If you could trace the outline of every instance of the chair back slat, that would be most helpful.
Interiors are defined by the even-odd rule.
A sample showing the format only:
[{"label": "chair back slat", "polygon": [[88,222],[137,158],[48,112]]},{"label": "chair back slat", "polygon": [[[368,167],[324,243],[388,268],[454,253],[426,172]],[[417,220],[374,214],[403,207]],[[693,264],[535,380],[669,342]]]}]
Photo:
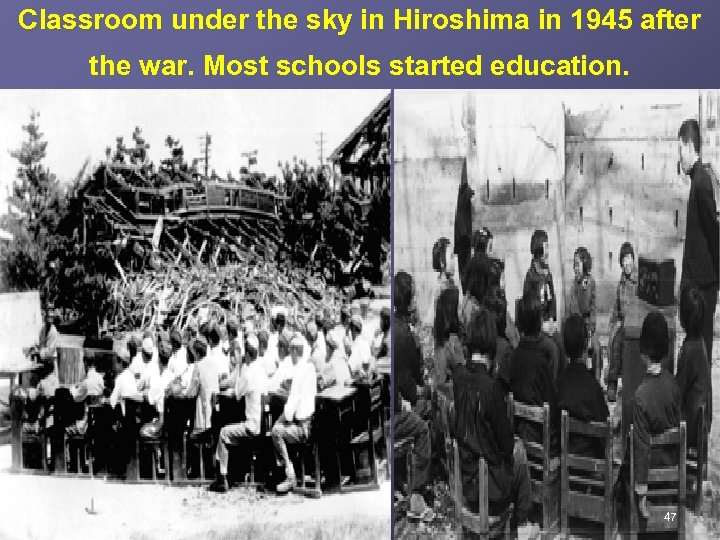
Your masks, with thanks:
[{"label": "chair back slat", "polygon": [[[512,391],[508,396],[507,407],[513,433],[520,435],[525,447],[530,471],[533,501],[542,505],[542,520],[541,527],[550,534],[556,530],[558,522],[558,507],[559,493],[557,487],[551,480],[550,439],[550,412],[549,403],[544,403],[541,407],[515,401]],[[539,424],[542,434],[542,444],[528,440],[518,433],[517,424],[518,419],[524,422]]]},{"label": "chair back slat", "polygon": [[577,434],[601,439],[605,439],[607,435],[607,422],[584,422],[568,416],[568,429],[569,435]]},{"label": "chair back slat", "polygon": [[514,401],[514,415],[528,421],[534,422],[542,425],[544,421],[544,408],[540,406],[534,406]]},{"label": "chair back slat", "polygon": [[[570,417],[567,411],[562,411],[561,420],[561,518],[561,532],[568,534],[568,522],[570,517],[577,517],[589,521],[603,523],[606,538],[611,534],[615,527],[615,508],[613,493],[615,479],[612,458],[612,424],[610,418],[603,422],[584,422]],[[602,440],[605,451],[604,459],[571,453],[570,448],[570,435],[589,437]]]},{"label": "chair back slat", "polygon": [[674,428],[669,430],[668,430],[661,434],[656,436],[651,436],[651,446],[675,446],[679,444],[681,439],[680,430],[679,428]]},{"label": "chair back slat", "polygon": [[[682,421],[679,427],[670,429],[661,434],[651,437],[650,454],[654,448],[671,446],[676,446],[677,466],[651,467],[648,471],[648,481],[647,496],[649,501],[648,508],[651,516],[646,520],[642,520],[642,527],[638,515],[638,508],[635,493],[634,425],[630,426],[629,434],[630,452],[630,497],[631,537],[636,537],[638,532],[660,532],[670,530],[677,530],[680,536],[684,537],[685,527],[685,512],[687,472],[686,467],[687,443],[686,422]],[[666,502],[672,498],[676,499],[674,503]],[[672,515],[672,519],[667,519],[668,514]],[[674,487],[667,486],[672,483]]]},{"label": "chair back slat", "polygon": [[669,467],[655,468],[648,470],[648,483],[658,483],[677,482],[679,477],[677,466]]}]

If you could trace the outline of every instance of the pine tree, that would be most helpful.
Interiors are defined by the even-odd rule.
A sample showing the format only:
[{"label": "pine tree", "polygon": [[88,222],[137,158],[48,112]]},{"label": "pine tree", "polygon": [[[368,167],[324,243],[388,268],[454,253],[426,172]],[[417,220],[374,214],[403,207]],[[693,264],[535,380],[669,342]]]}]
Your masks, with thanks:
[{"label": "pine tree", "polygon": [[28,124],[22,127],[28,136],[19,149],[10,152],[11,156],[18,160],[19,164],[10,202],[16,211],[5,217],[4,225],[14,236],[14,240],[0,251],[0,271],[2,278],[0,285],[3,290],[25,290],[41,288],[47,270],[46,265],[47,255],[58,241],[55,232],[66,208],[66,201],[56,176],[43,166],[42,160],[46,157],[47,143],[44,139],[38,123],[39,112],[33,111]]}]

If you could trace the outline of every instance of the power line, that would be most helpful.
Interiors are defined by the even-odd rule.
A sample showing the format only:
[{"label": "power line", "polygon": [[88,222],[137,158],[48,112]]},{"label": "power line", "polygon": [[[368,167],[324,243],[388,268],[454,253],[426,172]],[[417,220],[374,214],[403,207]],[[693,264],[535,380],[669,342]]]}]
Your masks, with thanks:
[{"label": "power line", "polygon": [[319,136],[319,140],[314,141],[319,147],[319,158],[321,167],[324,163],[324,143],[326,142],[324,138],[324,134],[323,131],[320,131]]},{"label": "power line", "polygon": [[207,131],[206,134],[203,136],[198,137],[201,147],[201,153],[204,157],[199,158],[198,161],[204,161],[204,174],[205,178],[208,178],[209,165],[210,153],[210,147],[212,143],[212,137]]}]

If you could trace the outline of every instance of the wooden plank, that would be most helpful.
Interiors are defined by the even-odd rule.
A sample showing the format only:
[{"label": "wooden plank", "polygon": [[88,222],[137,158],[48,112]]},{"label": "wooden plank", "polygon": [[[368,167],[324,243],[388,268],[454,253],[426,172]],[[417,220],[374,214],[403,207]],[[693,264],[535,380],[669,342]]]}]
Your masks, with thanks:
[{"label": "wooden plank", "polygon": [[569,515],[596,522],[604,522],[604,498],[601,496],[596,496],[572,492],[566,494],[568,498]]},{"label": "wooden plank", "polygon": [[569,481],[572,483],[577,483],[581,484],[585,486],[592,486],[602,488],[604,488],[605,484],[604,480],[599,480],[585,476],[569,475]]},{"label": "wooden plank", "polygon": [[[569,429],[570,435],[575,434],[579,434],[599,438],[606,438],[606,431],[607,427],[605,422],[583,422],[569,416]],[[608,423],[610,420],[608,417]]]},{"label": "wooden plank", "polygon": [[543,407],[529,405],[521,402],[514,401],[514,416],[538,423],[542,423],[543,419],[544,411]]},{"label": "wooden plank", "polygon": [[675,467],[653,468],[648,471],[648,482],[678,482],[678,469],[676,465]]},{"label": "wooden plank", "polygon": [[680,442],[680,428],[675,428],[670,430],[665,431],[663,434],[655,436],[651,436],[651,446],[670,445],[678,445]]},{"label": "wooden plank", "polygon": [[678,488],[662,489],[655,489],[649,488],[647,492],[647,497],[677,497],[678,493]]},{"label": "wooden plank", "polygon": [[528,458],[532,457],[536,457],[540,459],[543,459],[544,454],[542,445],[538,443],[523,440],[523,441]]},{"label": "wooden plank", "polygon": [[568,465],[570,468],[579,469],[590,472],[604,472],[605,468],[605,461],[603,460],[579,456],[573,454],[567,455]]}]

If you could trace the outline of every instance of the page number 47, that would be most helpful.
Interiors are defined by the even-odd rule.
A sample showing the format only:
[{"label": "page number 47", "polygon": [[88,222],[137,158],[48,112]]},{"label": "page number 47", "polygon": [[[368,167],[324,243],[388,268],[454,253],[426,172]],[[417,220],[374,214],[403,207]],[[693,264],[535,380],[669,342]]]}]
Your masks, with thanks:
[{"label": "page number 47", "polygon": [[664,518],[667,521],[674,521],[675,517],[676,517],[676,513],[667,512]]}]

